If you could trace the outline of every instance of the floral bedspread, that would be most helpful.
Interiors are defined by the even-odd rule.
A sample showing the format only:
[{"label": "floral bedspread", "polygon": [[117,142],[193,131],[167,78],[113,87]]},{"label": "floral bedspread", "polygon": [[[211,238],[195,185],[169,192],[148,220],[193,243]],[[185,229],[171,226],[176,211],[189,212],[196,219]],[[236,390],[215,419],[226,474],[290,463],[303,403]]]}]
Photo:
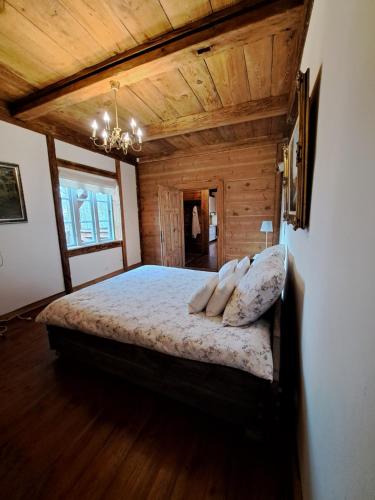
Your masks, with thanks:
[{"label": "floral bedspread", "polygon": [[187,305],[190,295],[212,274],[207,272],[147,265],[86,288],[59,299],[47,306],[37,317],[37,321],[76,330],[126,343],[134,344],[179,357],[233,367],[271,381],[273,376],[273,364],[270,340],[270,324],[262,318],[249,326],[243,327],[222,326],[222,316],[206,318],[205,313],[189,314]]}]

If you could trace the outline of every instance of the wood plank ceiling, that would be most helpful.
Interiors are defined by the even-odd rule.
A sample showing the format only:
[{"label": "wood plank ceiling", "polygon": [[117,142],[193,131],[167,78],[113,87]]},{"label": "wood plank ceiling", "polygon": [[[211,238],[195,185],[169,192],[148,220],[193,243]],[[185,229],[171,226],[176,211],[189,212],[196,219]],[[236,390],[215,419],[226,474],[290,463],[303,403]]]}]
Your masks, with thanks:
[{"label": "wood plank ceiling", "polygon": [[[283,137],[286,131],[286,117],[297,60],[297,49],[302,28],[303,1],[283,0],[274,1],[192,0],[184,2],[173,0],[41,0],[34,2],[23,0],[6,0],[0,15],[0,99],[3,103],[2,118],[10,108],[15,117],[40,130],[48,130],[59,136],[77,137],[77,143],[87,142],[89,148],[90,123],[95,117],[100,121],[105,109],[113,116],[112,99],[108,83],[114,76],[122,85],[118,94],[120,125],[125,127],[133,115],[144,129],[146,142],[141,157],[169,154],[182,150],[266,136]],[[41,107],[33,106],[33,97],[38,98],[43,89],[50,89],[76,74],[81,75],[89,68],[156,40],[178,33],[190,26],[198,27],[197,20],[209,21],[228,14],[227,24],[233,21],[230,16],[244,8],[252,23],[235,28],[223,24],[208,31],[211,35],[205,43],[193,44],[179,47],[169,54],[161,52],[156,60],[150,58],[138,66],[135,61],[128,71],[120,67],[110,75],[92,76],[96,80],[86,85],[83,77],[77,89],[59,91],[58,95],[42,103]]]}]

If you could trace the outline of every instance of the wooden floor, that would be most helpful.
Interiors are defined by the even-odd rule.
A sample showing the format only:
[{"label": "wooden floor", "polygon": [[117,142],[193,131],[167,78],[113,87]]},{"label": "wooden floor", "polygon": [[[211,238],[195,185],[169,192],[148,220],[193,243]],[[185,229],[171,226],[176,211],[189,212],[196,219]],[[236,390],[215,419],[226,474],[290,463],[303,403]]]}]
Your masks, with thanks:
[{"label": "wooden floor", "polygon": [[196,269],[215,271],[217,270],[217,240],[209,243],[209,250],[208,254],[202,255],[186,255],[186,263],[185,267]]},{"label": "wooden floor", "polygon": [[11,325],[7,340],[0,340],[0,498],[5,500],[30,499],[136,499],[249,499],[266,500],[291,498],[287,490],[289,454],[285,445],[256,444],[246,439],[242,433],[188,408],[96,371],[81,370],[77,367],[64,365],[48,348],[47,337],[42,326],[32,322],[16,320]]}]

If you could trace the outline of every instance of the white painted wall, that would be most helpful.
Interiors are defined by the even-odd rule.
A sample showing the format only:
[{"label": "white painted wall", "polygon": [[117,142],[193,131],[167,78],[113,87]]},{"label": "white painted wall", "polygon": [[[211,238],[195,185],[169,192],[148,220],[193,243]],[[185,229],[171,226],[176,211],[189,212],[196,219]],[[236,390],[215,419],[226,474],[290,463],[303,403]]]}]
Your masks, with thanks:
[{"label": "white painted wall", "polygon": [[375,333],[374,311],[375,289],[374,231],[375,209],[374,193],[375,183],[374,143],[375,139],[375,65],[374,60],[375,34],[373,23],[375,16],[375,2],[371,0],[315,0],[313,12],[302,62],[302,69],[311,68],[311,89],[322,64],[322,73],[316,155],[310,225],[309,231],[293,231],[289,225],[280,232],[288,246],[290,270],[296,294],[296,314],[300,332],[300,357],[302,373],[299,430],[299,457],[304,499],[325,500],[369,500],[375,498]]},{"label": "white painted wall", "polygon": [[[28,219],[28,223],[0,224],[0,250],[4,263],[0,268],[0,316],[63,291],[64,288],[51,185],[46,140],[43,135],[0,121],[0,161],[19,164],[20,168]],[[122,269],[122,256],[121,247],[70,258],[73,286],[78,285],[116,271]],[[140,252],[135,168],[124,163],[121,167],[123,188],[125,197],[125,223],[127,234],[128,265],[140,262]],[[114,159],[56,140],[56,154],[60,158],[111,171],[115,171]]]},{"label": "white painted wall", "polygon": [[119,270],[123,269],[122,252],[121,246],[119,247],[92,253],[76,256],[69,259],[71,271],[73,287]]},{"label": "white painted wall", "polygon": [[140,263],[141,261],[141,253],[139,227],[138,210],[137,187],[136,173],[135,166],[134,166],[121,161],[121,173],[124,204],[125,220],[126,244],[128,266]]},{"label": "white painted wall", "polygon": [[[124,204],[126,239],[126,244],[128,259],[128,265],[136,264],[140,262],[140,244],[138,218],[137,191],[135,171],[135,167],[131,165],[121,162],[121,170]],[[111,251],[105,251],[73,257],[69,259],[71,268],[72,282],[74,286],[90,281],[104,275],[117,271],[122,268],[121,252],[121,248],[111,249]],[[75,162],[113,172],[115,171],[115,160],[107,156],[101,155],[61,141],[56,141],[56,154],[58,158]]]},{"label": "white painted wall", "polygon": [[62,159],[95,167],[108,171],[115,172],[115,161],[111,157],[101,154],[97,153],[57,140],[55,142],[56,154],[57,158]]},{"label": "white painted wall", "polygon": [[0,161],[19,164],[28,219],[27,223],[0,224],[0,251],[4,260],[4,264],[0,269],[0,315],[4,314],[63,291],[64,287],[54,210],[49,169],[46,141],[46,136],[0,121]]}]

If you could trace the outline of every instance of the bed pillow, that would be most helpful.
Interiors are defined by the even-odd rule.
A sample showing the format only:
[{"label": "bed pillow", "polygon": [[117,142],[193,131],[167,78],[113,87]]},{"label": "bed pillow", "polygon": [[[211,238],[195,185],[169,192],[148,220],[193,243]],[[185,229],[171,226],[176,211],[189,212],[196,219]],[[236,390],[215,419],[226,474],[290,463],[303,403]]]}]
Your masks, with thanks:
[{"label": "bed pillow", "polygon": [[239,281],[235,273],[231,274],[222,280],[220,280],[216,287],[214,292],[208,302],[206,309],[206,315],[210,317],[216,316],[222,314],[235,288]]},{"label": "bed pillow", "polygon": [[253,265],[257,265],[265,259],[272,256],[277,257],[279,257],[283,262],[285,259],[285,253],[286,253],[284,244],[280,244],[269,247],[258,254],[257,255],[253,263]]},{"label": "bed pillow", "polygon": [[239,283],[242,278],[247,272],[250,267],[250,259],[246,256],[238,263],[233,273],[220,281],[209,301],[206,308],[206,316],[216,316],[222,314],[235,288]]},{"label": "bed pillow", "polygon": [[248,256],[246,256],[240,261],[239,261],[234,272],[236,274],[238,281],[239,282],[241,278],[245,275],[250,267],[250,260]]},{"label": "bed pillow", "polygon": [[233,273],[235,270],[238,263],[238,259],[234,259],[236,260],[232,260],[224,264],[219,271],[219,278],[220,282],[222,280]]},{"label": "bed pillow", "polygon": [[198,288],[192,295],[189,300],[188,305],[188,309],[189,313],[198,313],[204,310],[219,281],[218,273],[214,275],[207,279],[205,283]]},{"label": "bed pillow", "polygon": [[223,324],[227,326],[241,326],[246,325],[255,321],[261,316],[273,305],[280,295],[285,283],[285,270],[283,261],[277,256],[271,256],[264,259],[255,266],[251,266],[247,274],[243,277],[234,291],[225,309],[223,317]]}]

